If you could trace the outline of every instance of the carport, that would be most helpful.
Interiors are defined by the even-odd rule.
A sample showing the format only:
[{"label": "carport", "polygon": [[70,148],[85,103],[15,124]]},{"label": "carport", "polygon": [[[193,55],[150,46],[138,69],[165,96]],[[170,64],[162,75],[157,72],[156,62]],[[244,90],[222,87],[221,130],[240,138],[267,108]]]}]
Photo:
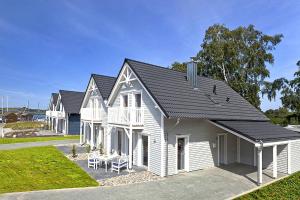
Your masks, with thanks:
[{"label": "carport", "polygon": [[[218,149],[218,166],[220,162],[224,164],[239,163],[255,166],[257,167],[257,184],[260,185],[263,183],[263,170],[267,169],[272,171],[272,177],[277,179],[278,173],[283,174],[291,174],[293,162],[291,146],[300,145],[300,134],[283,128],[279,126],[274,125],[267,121],[235,121],[216,120],[214,121],[209,121],[213,124],[229,133],[230,134],[225,134],[225,137],[218,137],[219,145],[226,153],[220,157]],[[224,147],[219,143],[224,140]],[[294,171],[299,169],[295,169],[299,166],[294,166]],[[297,159],[300,156],[296,155]]]}]

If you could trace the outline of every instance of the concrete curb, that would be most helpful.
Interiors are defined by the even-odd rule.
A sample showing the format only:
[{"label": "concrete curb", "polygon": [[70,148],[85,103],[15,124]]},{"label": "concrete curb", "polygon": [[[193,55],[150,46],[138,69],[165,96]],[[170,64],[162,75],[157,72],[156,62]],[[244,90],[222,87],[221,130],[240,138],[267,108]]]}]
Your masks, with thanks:
[{"label": "concrete curb", "polygon": [[28,191],[20,192],[16,192],[6,193],[0,194],[0,197],[3,196],[18,195],[34,193],[45,192],[53,192],[51,191],[55,192],[68,191],[72,191],[86,189],[84,190],[89,189],[103,188],[103,187],[99,185],[99,186],[84,187],[70,188],[66,188],[54,189],[42,190]]}]

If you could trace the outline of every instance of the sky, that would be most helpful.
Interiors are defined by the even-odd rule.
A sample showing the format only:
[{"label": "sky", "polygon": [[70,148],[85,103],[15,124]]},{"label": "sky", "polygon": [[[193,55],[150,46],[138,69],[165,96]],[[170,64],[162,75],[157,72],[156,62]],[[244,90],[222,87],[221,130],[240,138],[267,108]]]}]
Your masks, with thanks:
[{"label": "sky", "polygon": [[[279,33],[284,35],[283,41],[279,44],[274,52],[275,64],[268,67],[271,73],[270,80],[282,77],[290,79],[297,69],[296,63],[300,58],[300,1],[284,1],[280,0],[264,1],[260,0],[238,1],[229,0],[225,1],[177,0],[170,1],[166,0],[122,0],[118,1],[86,0],[0,0],[0,96],[8,96],[10,106],[26,106],[29,100],[30,107],[46,108],[49,103],[50,94],[60,89],[81,91],[85,90],[91,73],[116,76],[125,58],[129,58],[164,66],[168,67],[175,61],[186,61],[200,50],[200,46],[207,28],[216,23],[223,24],[231,29],[252,24],[259,30],[266,34],[274,35]],[[262,99],[261,109],[278,108],[281,104],[278,96],[275,102],[269,102],[266,98]]]}]

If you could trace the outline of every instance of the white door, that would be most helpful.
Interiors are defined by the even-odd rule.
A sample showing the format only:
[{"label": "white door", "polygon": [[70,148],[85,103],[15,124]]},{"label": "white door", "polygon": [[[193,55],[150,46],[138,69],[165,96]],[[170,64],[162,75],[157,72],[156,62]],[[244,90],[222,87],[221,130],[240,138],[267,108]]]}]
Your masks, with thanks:
[{"label": "white door", "polygon": [[176,167],[177,173],[181,171],[189,171],[189,136],[187,135],[183,135],[185,136],[176,136]]}]

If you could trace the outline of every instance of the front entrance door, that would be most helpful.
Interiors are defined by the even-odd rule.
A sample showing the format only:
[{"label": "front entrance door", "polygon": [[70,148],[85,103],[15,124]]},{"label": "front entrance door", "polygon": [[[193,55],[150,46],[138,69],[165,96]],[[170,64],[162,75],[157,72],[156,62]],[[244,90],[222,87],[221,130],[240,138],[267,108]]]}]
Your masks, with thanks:
[{"label": "front entrance door", "polygon": [[143,134],[142,138],[143,150],[143,154],[142,161],[144,166],[148,166],[148,136],[144,136]]},{"label": "front entrance door", "polygon": [[177,161],[177,169],[180,170],[184,170],[185,168],[185,138],[178,138],[177,145],[178,143],[177,148],[177,156],[178,154]]}]

